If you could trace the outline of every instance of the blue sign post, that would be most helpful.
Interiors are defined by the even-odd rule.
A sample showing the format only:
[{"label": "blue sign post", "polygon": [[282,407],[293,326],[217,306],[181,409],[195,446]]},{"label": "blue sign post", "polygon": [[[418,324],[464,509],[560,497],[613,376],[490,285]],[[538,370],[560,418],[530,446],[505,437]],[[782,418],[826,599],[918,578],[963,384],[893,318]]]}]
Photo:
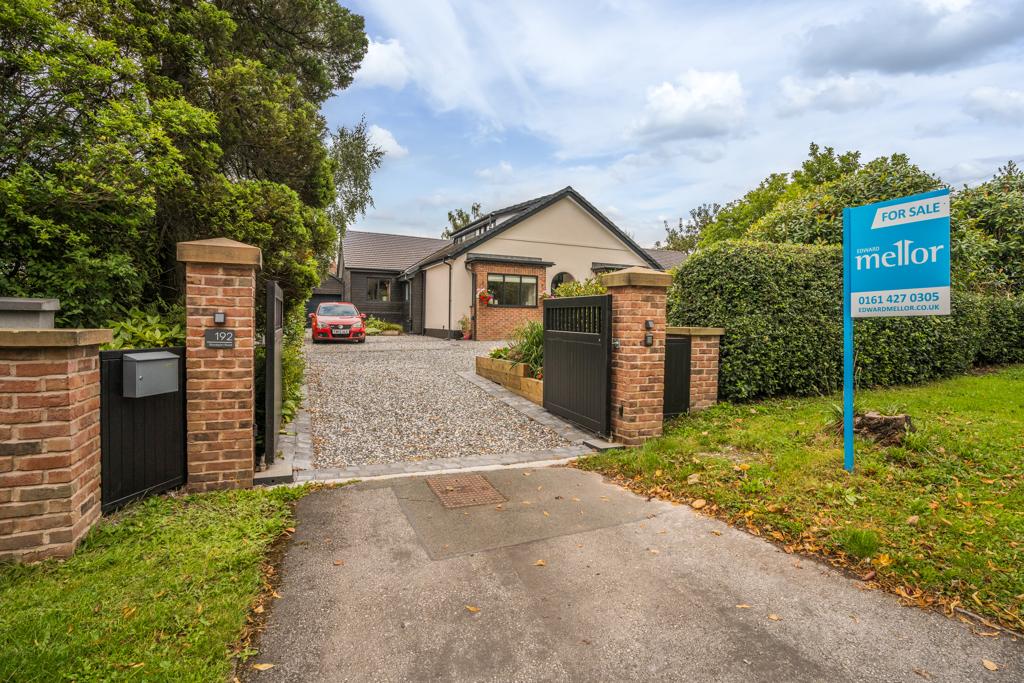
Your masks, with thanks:
[{"label": "blue sign post", "polygon": [[950,199],[948,189],[926,193],[843,210],[844,285],[843,322],[844,346],[844,468],[852,472],[854,465],[853,429],[854,425],[854,318],[933,315],[950,315]]}]

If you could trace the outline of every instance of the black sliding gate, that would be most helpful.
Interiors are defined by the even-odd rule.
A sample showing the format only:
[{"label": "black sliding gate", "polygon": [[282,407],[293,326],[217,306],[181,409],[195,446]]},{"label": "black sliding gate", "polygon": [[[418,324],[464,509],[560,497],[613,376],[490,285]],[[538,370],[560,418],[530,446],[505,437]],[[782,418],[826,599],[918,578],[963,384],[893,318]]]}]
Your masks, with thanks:
[{"label": "black sliding gate", "polygon": [[[262,468],[268,467],[274,462],[277,451],[280,428],[282,401],[282,353],[284,313],[282,290],[276,281],[270,279],[266,282],[264,346],[266,355],[264,368],[263,401],[263,420],[259,427],[263,435]],[[257,449],[256,460],[257,470],[261,469],[260,453]]]},{"label": "black sliding gate", "polygon": [[609,433],[611,325],[611,295],[545,299],[543,303],[544,341],[544,371],[543,402],[546,409],[594,433],[605,436]]},{"label": "black sliding gate", "polygon": [[664,400],[664,415],[666,419],[688,412],[690,399],[691,351],[691,336],[668,336],[666,340]]},{"label": "black sliding gate", "polygon": [[[181,486],[186,482],[186,406],[185,347],[100,351],[101,510],[106,513],[121,507],[133,500]],[[168,352],[179,357],[177,391],[138,398],[125,397],[123,376],[124,355],[150,351]]]}]

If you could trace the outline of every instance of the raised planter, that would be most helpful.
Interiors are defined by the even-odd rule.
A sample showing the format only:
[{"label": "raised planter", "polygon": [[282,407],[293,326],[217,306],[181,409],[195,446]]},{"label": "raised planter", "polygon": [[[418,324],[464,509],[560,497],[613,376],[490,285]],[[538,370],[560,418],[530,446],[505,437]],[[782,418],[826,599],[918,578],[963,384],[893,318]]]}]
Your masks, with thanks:
[{"label": "raised planter", "polygon": [[511,391],[539,405],[543,405],[543,381],[525,376],[528,369],[526,365],[510,361],[482,356],[476,356],[476,373],[485,378],[500,384]]}]

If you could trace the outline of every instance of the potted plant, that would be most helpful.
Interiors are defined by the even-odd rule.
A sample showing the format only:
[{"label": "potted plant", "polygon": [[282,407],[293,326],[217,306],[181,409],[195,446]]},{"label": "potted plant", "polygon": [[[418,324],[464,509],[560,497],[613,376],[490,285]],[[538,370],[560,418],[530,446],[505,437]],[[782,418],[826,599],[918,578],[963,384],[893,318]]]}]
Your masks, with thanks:
[{"label": "potted plant", "polygon": [[472,339],[472,323],[471,319],[467,315],[463,315],[459,322],[461,330],[463,335],[462,340],[468,340]]},{"label": "potted plant", "polygon": [[480,304],[485,306],[492,305],[496,299],[493,293],[489,290],[482,288],[477,292],[477,296]]}]

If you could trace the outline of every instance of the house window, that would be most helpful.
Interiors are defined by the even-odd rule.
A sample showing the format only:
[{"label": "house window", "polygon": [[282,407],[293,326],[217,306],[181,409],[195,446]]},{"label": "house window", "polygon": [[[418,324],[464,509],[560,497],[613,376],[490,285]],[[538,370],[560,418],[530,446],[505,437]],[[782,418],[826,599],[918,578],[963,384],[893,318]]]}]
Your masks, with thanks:
[{"label": "house window", "polygon": [[495,297],[495,304],[501,306],[537,307],[537,290],[538,280],[536,276],[501,274],[488,274],[487,282],[488,288]]},{"label": "house window", "polygon": [[552,280],[551,289],[552,294],[558,286],[566,282],[570,282],[574,281],[574,277],[570,273],[564,272],[560,272],[556,274]]},{"label": "house window", "polygon": [[387,302],[391,301],[391,287],[392,281],[388,278],[377,278],[371,277],[367,279],[368,287],[367,300],[374,301]]}]

